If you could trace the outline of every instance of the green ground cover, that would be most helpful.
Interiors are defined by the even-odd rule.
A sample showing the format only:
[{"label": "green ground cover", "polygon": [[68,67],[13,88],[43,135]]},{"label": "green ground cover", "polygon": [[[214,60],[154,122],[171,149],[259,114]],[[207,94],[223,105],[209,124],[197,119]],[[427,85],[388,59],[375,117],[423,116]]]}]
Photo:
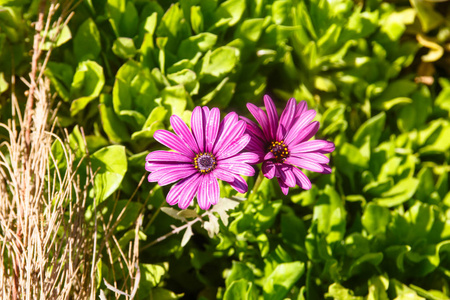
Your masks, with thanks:
[{"label": "green ground cover", "polygon": [[[177,1],[111,0],[84,0],[73,8],[74,15],[68,23],[51,29],[43,43],[44,51],[53,49],[43,75],[48,78],[58,121],[56,133],[68,130],[71,149],[80,165],[78,176],[86,178],[85,164],[91,163],[95,173],[85,212],[86,230],[99,230],[95,238],[101,243],[106,236],[95,220],[117,219],[121,210],[126,209],[112,230],[120,249],[127,255],[130,242],[138,236],[140,281],[136,299],[450,299],[450,195],[449,191],[450,135],[450,2],[321,0],[299,1],[276,0],[183,0]],[[209,215],[195,206],[181,212],[164,204],[168,189],[146,181],[145,157],[151,151],[164,149],[152,137],[157,129],[170,129],[169,117],[175,113],[188,123],[195,106],[219,107],[223,115],[231,111],[251,117],[245,105],[248,101],[261,107],[264,94],[272,95],[280,112],[290,97],[305,101],[318,112],[315,119],[321,123],[317,138],[333,141],[337,148],[331,155],[332,174],[326,175],[305,171],[313,184],[311,189],[292,188],[287,196],[283,195],[276,181],[265,179],[251,201],[225,201]],[[39,1],[0,1],[0,121],[5,124],[11,116],[11,94],[18,94],[20,110],[25,111],[27,85],[17,78],[29,76],[34,31],[31,25],[38,17]],[[97,263],[95,285],[96,294],[104,293],[107,298],[119,297],[104,282],[117,282],[117,289],[132,285],[132,280],[121,272],[123,261],[119,250],[108,253],[104,248]],[[221,183],[221,198],[248,198]],[[63,158],[63,149],[56,141],[52,148],[53,156]],[[181,228],[163,240],[156,239],[174,230],[171,225]],[[247,180],[251,189],[256,177]],[[3,141],[7,133],[0,132]]]}]

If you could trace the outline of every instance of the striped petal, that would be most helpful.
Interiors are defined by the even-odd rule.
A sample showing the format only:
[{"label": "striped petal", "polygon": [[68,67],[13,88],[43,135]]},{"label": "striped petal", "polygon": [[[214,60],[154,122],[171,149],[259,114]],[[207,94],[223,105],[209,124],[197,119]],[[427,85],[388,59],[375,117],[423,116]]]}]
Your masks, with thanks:
[{"label": "striped petal", "polygon": [[[329,142],[324,140],[312,140],[310,141],[306,141],[297,145],[290,147],[290,152],[293,153],[297,153],[310,152],[319,150],[326,149],[327,153],[334,151],[334,143]],[[330,150],[332,151],[327,151]]]},{"label": "striped petal", "polygon": [[209,117],[207,118],[206,127],[206,150],[207,152],[211,152],[213,148],[216,137],[217,137],[220,123],[220,110],[217,108],[213,108],[209,113]]},{"label": "striped petal", "polygon": [[269,126],[269,130],[271,140],[275,139],[278,126],[278,114],[275,106],[271,98],[267,95],[264,96],[264,101],[268,118]]},{"label": "striped petal", "polygon": [[282,140],[285,135],[286,135],[287,131],[290,127],[290,123],[291,124],[295,113],[296,107],[296,101],[294,98],[290,98],[286,106],[281,115],[276,135],[276,139],[278,140]]},{"label": "striped petal", "polygon": [[255,105],[251,103],[248,103],[247,106],[250,112],[256,120],[260,125],[265,136],[266,140],[271,140],[270,133],[270,127],[268,118],[264,111]]},{"label": "striped petal", "polygon": [[146,157],[146,161],[155,162],[165,162],[163,161],[172,162],[184,162],[189,163],[193,161],[192,158],[186,156],[176,152],[173,152],[161,150],[157,150],[157,151],[150,152]]},{"label": "striped petal", "polygon": [[252,176],[255,174],[255,170],[252,167],[245,163],[234,162],[232,163],[225,163],[221,162],[218,164],[218,168],[236,174],[238,174],[246,176]]},{"label": "striped petal", "polygon": [[312,186],[310,181],[309,179],[302,171],[295,167],[292,168],[292,169],[294,176],[295,174],[297,185],[306,190],[312,189],[311,188]]},{"label": "striped petal", "polygon": [[289,163],[295,166],[315,172],[319,172],[320,173],[324,171],[324,169],[322,165],[318,163],[312,162],[308,160],[296,157],[290,156],[285,161],[285,163]]},{"label": "striped petal", "polygon": [[190,157],[194,157],[194,152],[188,147],[185,144],[181,139],[181,138],[174,134],[166,130],[157,130],[154,134],[154,138],[159,142],[167,147],[177,151],[186,156]]},{"label": "striped petal", "polygon": [[274,163],[271,161],[264,161],[262,165],[262,170],[263,174],[266,178],[271,179],[275,176],[276,170]]},{"label": "striped petal", "polygon": [[218,182],[216,178],[210,174],[206,174],[203,179],[198,189],[197,200],[199,205],[201,209],[205,210],[209,209],[211,205],[217,204],[219,199],[220,193]]},{"label": "striped petal", "polygon": [[[186,198],[186,193],[187,189],[193,186],[198,180],[200,176],[200,174],[196,174],[192,176],[191,176],[180,181],[173,186],[172,187],[166,197],[166,200],[169,205],[173,205],[180,202],[179,201],[183,196],[185,200]],[[193,195],[190,200],[191,202],[193,197]]]},{"label": "striped petal", "polygon": [[218,152],[216,157],[221,160],[235,155],[244,149],[250,141],[250,136],[246,134],[232,143],[231,143],[223,150]]},{"label": "striped petal", "polygon": [[204,112],[202,108],[198,106],[193,110],[191,117],[191,128],[197,143],[200,152],[204,152],[205,146],[205,136],[204,127],[205,123]]},{"label": "striped petal", "polygon": [[195,139],[192,133],[188,127],[181,118],[176,115],[172,115],[170,118],[170,122],[175,132],[194,152],[198,153],[199,149]]},{"label": "striped petal", "polygon": [[284,140],[285,144],[290,145],[293,140],[300,134],[301,130],[305,127],[312,121],[316,114],[316,111],[312,110],[309,110],[304,113],[301,116],[288,132]]},{"label": "striped petal", "polygon": [[236,113],[232,112],[228,114],[224,117],[224,118],[219,126],[219,131],[215,143],[213,147],[212,153],[216,154],[217,152],[221,150],[224,143],[225,142],[226,142],[230,135],[235,125],[238,121],[238,117]]}]

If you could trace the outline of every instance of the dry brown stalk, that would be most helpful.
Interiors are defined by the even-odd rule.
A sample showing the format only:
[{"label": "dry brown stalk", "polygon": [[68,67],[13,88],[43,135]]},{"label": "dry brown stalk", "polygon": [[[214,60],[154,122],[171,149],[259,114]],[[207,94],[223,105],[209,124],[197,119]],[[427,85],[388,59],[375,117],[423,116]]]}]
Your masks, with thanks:
[{"label": "dry brown stalk", "polygon": [[[112,257],[103,257],[105,250],[111,256],[114,251],[119,251],[125,280],[121,281],[120,288],[127,292],[114,291],[116,299],[125,293],[126,299],[133,299],[139,283],[139,240],[138,235],[140,224],[136,224],[136,238],[128,244],[128,257],[123,253],[114,236],[114,230],[127,207],[125,205],[117,222],[106,222],[94,212],[95,225],[90,224],[84,219],[89,201],[88,191],[92,188],[95,173],[85,161],[89,161],[89,153],[78,164],[69,146],[69,136],[67,132],[61,131],[62,138],[54,133],[55,121],[50,118],[52,96],[50,92],[49,80],[42,74],[50,57],[51,50],[44,53],[41,48],[51,27],[61,28],[67,23],[72,15],[68,7],[73,7],[73,1],[67,1],[56,22],[51,21],[60,7],[57,1],[41,1],[34,39],[34,45],[29,82],[22,78],[28,85],[28,97],[23,119],[18,103],[25,99],[18,99],[14,88],[15,80],[14,71],[11,82],[12,120],[0,125],[9,135],[8,139],[0,144],[0,299],[95,299],[100,292],[97,287],[99,283],[95,276],[100,261],[114,263]],[[99,228],[103,228],[104,237],[101,243],[102,247],[97,247],[97,233]],[[59,145],[64,157],[56,157],[52,151],[52,145]],[[86,168],[83,173],[87,176],[80,176],[79,168]],[[119,282],[113,281],[114,286],[118,288]]]}]

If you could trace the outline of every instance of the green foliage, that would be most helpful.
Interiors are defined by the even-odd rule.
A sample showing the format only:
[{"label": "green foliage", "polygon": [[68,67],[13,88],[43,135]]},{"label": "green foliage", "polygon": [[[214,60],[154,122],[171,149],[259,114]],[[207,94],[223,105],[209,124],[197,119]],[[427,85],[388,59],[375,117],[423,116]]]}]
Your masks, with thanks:
[{"label": "green foliage", "polygon": [[[439,3],[411,0],[409,5],[403,2],[369,1],[206,0],[154,1],[124,0],[82,1],[58,39],[44,41],[45,49],[54,48],[45,72],[58,102],[58,123],[71,132],[70,139],[82,175],[89,163],[95,175],[87,218],[93,225],[96,218],[117,222],[113,233],[123,253],[129,253],[128,244],[137,234],[141,243],[139,266],[141,280],[137,294],[139,299],[366,299],[448,299],[450,295],[450,224],[449,159],[450,139],[450,86],[448,70],[449,12]],[[189,123],[191,112],[197,104],[220,108],[223,113],[233,110],[247,117],[246,102],[260,104],[265,92],[275,95],[279,112],[290,97],[307,101],[309,106],[317,110],[321,127],[317,137],[334,141],[336,149],[331,155],[332,175],[306,173],[314,185],[308,192],[295,187],[285,197],[274,182],[264,179],[255,196],[246,201],[233,201],[249,195],[239,195],[229,186],[221,184],[221,202],[206,213],[196,208],[181,211],[163,206],[168,189],[147,182],[137,185],[145,174],[144,163],[147,152],[161,149],[152,136],[157,129],[170,129],[169,116],[176,114]],[[12,71],[19,77],[28,74],[31,30],[27,22],[34,20],[33,5],[25,1],[0,1],[0,111],[5,118],[10,114],[8,104]],[[99,290],[106,290],[101,280],[127,282],[125,275],[116,273],[121,262],[121,253],[115,249],[112,262],[102,259],[98,274]],[[65,155],[56,143],[52,150],[55,157]],[[156,240],[172,230],[178,235]],[[16,94],[24,88],[18,84]],[[251,190],[253,179],[247,178]]]}]

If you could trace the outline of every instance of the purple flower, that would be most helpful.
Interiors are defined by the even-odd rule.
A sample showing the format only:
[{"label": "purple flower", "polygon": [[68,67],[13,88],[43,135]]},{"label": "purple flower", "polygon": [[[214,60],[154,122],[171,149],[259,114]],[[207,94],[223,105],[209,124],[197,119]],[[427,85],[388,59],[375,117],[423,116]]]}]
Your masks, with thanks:
[{"label": "purple flower", "polygon": [[171,205],[177,204],[182,209],[186,209],[196,195],[199,207],[205,210],[209,209],[211,205],[217,204],[220,194],[218,179],[227,182],[236,190],[241,193],[245,193],[248,189],[247,182],[239,175],[254,176],[255,170],[249,165],[258,161],[258,156],[254,153],[242,151],[250,141],[250,136],[246,133],[246,123],[238,119],[238,115],[232,111],[220,123],[220,112],[218,108],[196,107],[193,111],[191,119],[191,129],[176,115],[171,116],[170,121],[176,135],[166,130],[157,130],[154,134],[155,140],[175,151],[155,151],[147,154],[145,167],[147,171],[151,172],[147,179],[151,182],[157,182],[162,186],[177,182],[170,190],[166,200]]},{"label": "purple flower", "polygon": [[311,122],[316,114],[315,110],[307,110],[307,105],[304,100],[297,104],[294,98],[290,99],[280,117],[272,100],[268,95],[264,95],[264,99],[267,115],[263,110],[248,102],[247,107],[262,128],[249,119],[242,117],[247,124],[247,133],[251,136],[251,140],[245,149],[259,155],[259,162],[262,162],[262,171],[265,177],[270,179],[276,177],[283,193],[287,195],[289,188],[298,185],[306,190],[311,188],[311,183],[308,177],[300,170],[297,167],[320,173],[330,173],[332,169],[328,166],[329,160],[323,153],[331,153],[335,148],[334,143],[323,140],[313,140],[309,141],[317,132],[319,128],[319,122],[315,121]]}]

